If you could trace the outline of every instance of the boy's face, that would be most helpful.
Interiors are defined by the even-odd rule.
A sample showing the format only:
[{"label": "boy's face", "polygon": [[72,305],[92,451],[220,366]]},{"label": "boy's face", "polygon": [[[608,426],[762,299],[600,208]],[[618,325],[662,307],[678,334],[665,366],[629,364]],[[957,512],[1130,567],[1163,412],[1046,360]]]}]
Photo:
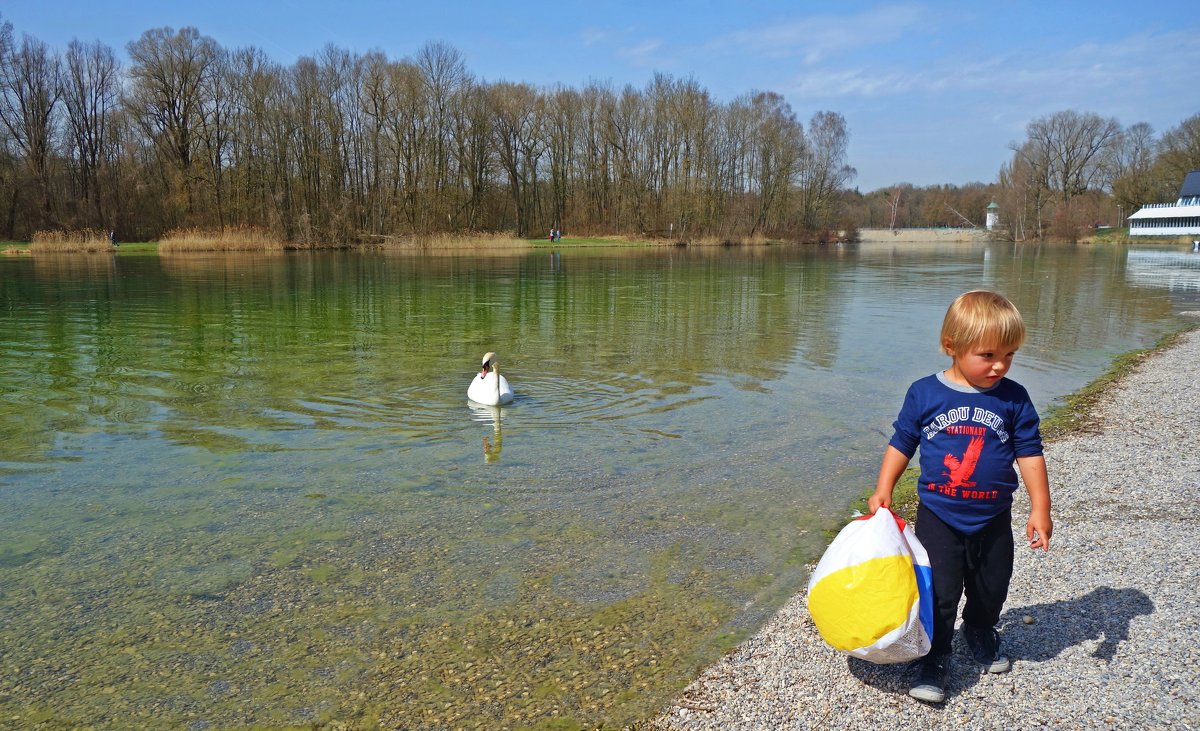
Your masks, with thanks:
[{"label": "boy's face", "polygon": [[1011,367],[1013,358],[1017,350],[1016,346],[985,342],[969,346],[956,352],[947,341],[943,346],[953,359],[953,363],[947,374],[950,380],[961,385],[969,385],[983,390],[995,386]]}]

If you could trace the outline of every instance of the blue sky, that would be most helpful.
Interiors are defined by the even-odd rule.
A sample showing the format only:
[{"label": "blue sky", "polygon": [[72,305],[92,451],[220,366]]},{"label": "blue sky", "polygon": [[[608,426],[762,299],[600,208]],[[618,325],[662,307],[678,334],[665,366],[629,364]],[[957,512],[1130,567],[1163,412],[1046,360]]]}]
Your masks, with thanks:
[{"label": "blue sky", "polygon": [[988,2],[788,2],[784,0],[705,1],[535,2],[309,2],[202,0],[184,3],[138,0],[0,0],[0,19],[62,51],[72,39],[103,41],[123,54],[125,45],[149,28],[194,26],[226,48],[254,45],[286,65],[329,44],[355,51],[381,50],[394,60],[410,56],[427,41],[445,41],[463,52],[469,70],[480,78],[579,87],[591,80],[643,87],[656,71],[695,79],[723,103],[752,90],[778,91],[806,123],[815,111],[833,110],[845,116],[850,131],[849,161],[859,172],[853,183],[865,192],[900,182],[917,184],[992,182],[1030,120],[1067,108],[1114,117],[1124,126],[1147,121],[1159,134],[1200,112],[1200,13],[1192,2]]}]

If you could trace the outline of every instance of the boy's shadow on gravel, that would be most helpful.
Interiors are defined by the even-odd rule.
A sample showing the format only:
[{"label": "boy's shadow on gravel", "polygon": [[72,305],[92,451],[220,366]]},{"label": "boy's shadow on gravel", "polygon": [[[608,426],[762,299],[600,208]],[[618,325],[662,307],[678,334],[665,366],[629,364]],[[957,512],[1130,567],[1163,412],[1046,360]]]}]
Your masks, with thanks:
[{"label": "boy's shadow on gravel", "polygon": [[[999,628],[1003,636],[1002,643],[1007,654],[1016,661],[1045,661],[1054,658],[1067,648],[1091,640],[1100,640],[1091,656],[1106,663],[1111,662],[1121,642],[1127,640],[1130,622],[1138,616],[1153,614],[1155,607],[1149,597],[1139,589],[1100,587],[1077,599],[1013,608],[1002,614]],[[1035,619],[1033,624],[1025,625],[1022,618],[1027,615]]]},{"label": "boy's shadow on gravel", "polygon": [[[1136,617],[1154,613],[1154,604],[1140,589],[1100,587],[1079,598],[1008,609],[1002,616],[998,626],[1002,636],[1002,651],[1009,656],[1017,667],[1023,662],[1043,662],[1054,658],[1067,648],[1090,641],[1099,641],[1091,656],[1106,663],[1111,662],[1121,642],[1128,639],[1129,624]],[[907,694],[915,669],[909,664],[879,665],[851,657],[847,661],[850,672],[862,682],[880,690]],[[982,671],[974,662],[960,632],[955,630],[952,669],[946,696],[951,697],[974,684]],[[1033,624],[1024,624],[1027,615],[1034,619]]]}]

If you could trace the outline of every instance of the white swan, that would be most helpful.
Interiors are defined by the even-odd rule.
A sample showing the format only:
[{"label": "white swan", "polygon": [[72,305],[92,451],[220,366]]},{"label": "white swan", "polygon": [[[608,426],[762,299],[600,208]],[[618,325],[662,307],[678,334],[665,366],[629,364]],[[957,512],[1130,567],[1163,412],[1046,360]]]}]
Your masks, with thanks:
[{"label": "white swan", "polygon": [[498,372],[495,353],[490,352],[483,355],[481,371],[473,379],[468,389],[468,399],[479,404],[495,406],[512,402],[514,394],[507,380]]}]

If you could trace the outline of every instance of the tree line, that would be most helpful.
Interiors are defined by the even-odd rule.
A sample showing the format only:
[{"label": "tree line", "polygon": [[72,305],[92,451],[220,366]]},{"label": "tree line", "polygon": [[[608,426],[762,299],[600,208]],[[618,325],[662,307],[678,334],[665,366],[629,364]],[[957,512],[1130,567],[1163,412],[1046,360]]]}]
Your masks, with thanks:
[{"label": "tree line", "polygon": [[1098,224],[1122,228],[1126,217],[1145,204],[1173,202],[1186,173],[1200,168],[1200,113],[1159,135],[1144,121],[1124,128],[1116,119],[1067,109],[1028,122],[1024,140],[1010,144],[1012,158],[1001,166],[995,183],[985,184],[913,186],[908,182],[866,193],[847,190],[844,201],[848,218],[864,228],[952,227],[984,227],[986,207],[994,201],[999,206],[1002,234],[1014,240],[1078,240]]},{"label": "tree line", "polygon": [[910,183],[901,183],[867,193],[851,190],[844,193],[844,203],[847,219],[854,221],[858,227],[880,229],[947,227],[964,228],[983,228],[985,224],[985,210],[995,195],[995,185],[977,182],[964,185],[940,184],[917,186]]},{"label": "tree line", "polygon": [[779,94],[753,91],[722,104],[694,80],[657,74],[642,88],[593,82],[579,89],[482,80],[467,69],[461,52],[444,43],[427,43],[410,58],[391,60],[380,52],[358,53],[331,46],[285,67],[254,47],[227,49],[194,28],[148,30],[126,46],[127,64],[105,43],[73,41],[62,53],[0,24],[0,234],[12,241],[46,228],[115,228],[125,240],[153,239],[169,229],[256,226],[297,244],[383,240],[389,237],[449,232],[506,231],[536,237],[555,227],[577,234],[673,235],[677,238],[766,236],[802,239],[838,225],[844,188],[856,172],[845,162],[849,131],[841,114],[821,110],[805,125]]},{"label": "tree line", "polygon": [[1147,122],[1139,122],[1124,128],[1115,118],[1071,110],[1061,111],[1034,120],[1026,126],[1026,139],[1012,145],[1013,157],[999,171],[996,199],[1004,212],[1005,228],[1015,240],[1050,238],[1075,241],[1094,225],[1102,223],[1123,228],[1126,217],[1145,204],[1174,202],[1186,173],[1200,168],[1200,113],[1192,116],[1158,136]]}]

